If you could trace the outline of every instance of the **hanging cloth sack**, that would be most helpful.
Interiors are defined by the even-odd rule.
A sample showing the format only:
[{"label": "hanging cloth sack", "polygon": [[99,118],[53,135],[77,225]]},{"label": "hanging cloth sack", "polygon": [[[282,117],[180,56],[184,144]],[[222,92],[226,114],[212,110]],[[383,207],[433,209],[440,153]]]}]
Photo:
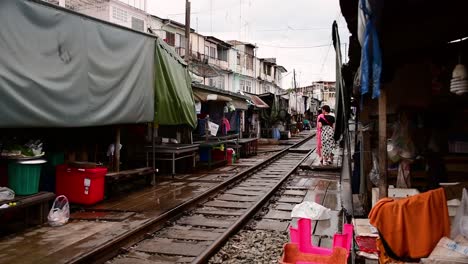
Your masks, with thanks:
[{"label": "hanging cloth sack", "polygon": [[68,200],[65,195],[61,195],[56,198],[48,215],[48,221],[49,225],[55,227],[64,225],[68,222],[70,215],[69,204]]}]

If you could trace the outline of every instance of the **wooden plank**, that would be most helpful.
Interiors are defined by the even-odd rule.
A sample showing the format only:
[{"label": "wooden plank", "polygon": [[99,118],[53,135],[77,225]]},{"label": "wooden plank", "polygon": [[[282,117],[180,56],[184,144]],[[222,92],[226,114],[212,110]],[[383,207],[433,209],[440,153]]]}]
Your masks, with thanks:
[{"label": "wooden plank", "polygon": [[258,196],[265,192],[253,191],[246,191],[235,188],[234,188],[225,192],[225,194],[243,195],[246,196]]},{"label": "wooden plank", "polygon": [[104,211],[98,211],[90,212],[86,211],[84,212],[77,212],[70,215],[70,218],[76,220],[80,220],[97,221],[95,220],[104,221],[112,221],[119,222],[124,220],[136,214],[134,213],[136,212],[126,212]]},{"label": "wooden plank", "polygon": [[216,197],[216,200],[229,201],[248,202],[254,202],[260,199],[256,196],[248,196],[236,195],[228,194],[224,194]]},{"label": "wooden plank", "polygon": [[387,160],[387,101],[386,88],[380,90],[380,96],[378,100],[378,111],[379,115],[378,119],[379,139],[379,150],[378,148],[379,153],[378,158],[379,156],[379,173],[380,177],[379,186],[379,197],[380,199],[388,196],[387,169],[388,171]]},{"label": "wooden plank", "polygon": [[197,229],[199,230],[193,230],[187,229],[189,230],[175,228],[171,227],[172,228],[166,228],[161,231],[162,232],[158,234],[158,237],[176,239],[188,240],[207,241],[213,241],[217,239],[220,235],[221,234],[217,232],[213,232],[209,229],[205,230]]},{"label": "wooden plank", "polygon": [[284,211],[288,211],[290,212],[294,208],[295,204],[283,203],[277,203],[275,209],[278,210]]},{"label": "wooden plank", "polygon": [[291,212],[287,211],[275,210],[269,210],[269,212],[262,218],[267,219],[284,220],[291,220]]},{"label": "wooden plank", "polygon": [[290,197],[282,196],[278,201],[278,202],[285,203],[290,203],[297,204],[302,202],[304,198],[300,197]]},{"label": "wooden plank", "polygon": [[305,196],[307,192],[303,190],[287,190],[285,191],[284,191],[283,195],[298,196]]},{"label": "wooden plank", "polygon": [[198,214],[210,215],[227,216],[240,216],[244,214],[245,212],[245,210],[240,210],[238,209],[236,210],[222,209],[210,207],[204,207],[199,209],[198,210],[197,208],[195,212]]},{"label": "wooden plank", "polygon": [[285,231],[287,230],[289,225],[289,221],[282,222],[280,221],[267,219],[263,219],[257,223],[255,229],[258,230],[266,230],[281,231]]},{"label": "wooden plank", "polygon": [[220,219],[215,219],[207,218],[203,216],[199,215],[194,215],[196,216],[190,216],[184,217],[178,220],[177,221],[178,224],[194,226],[214,227],[217,228],[226,228],[230,226],[234,223],[234,220]]},{"label": "wooden plank", "polygon": [[339,231],[339,227],[340,221],[339,222],[340,217],[339,217],[341,212],[337,211],[332,211],[330,212],[331,218],[327,220],[316,221],[317,223],[316,227],[314,231],[314,235],[330,237],[334,237],[332,236]]},{"label": "wooden plank", "polygon": [[251,207],[253,203],[249,202],[230,202],[214,200],[215,201],[211,201],[204,204],[205,206],[216,207],[225,208],[242,209],[246,209]]},{"label": "wooden plank", "polygon": [[338,211],[342,209],[341,198],[341,193],[337,191],[331,191],[327,190],[326,194],[323,201],[323,206],[332,210]]},{"label": "wooden plank", "polygon": [[207,244],[192,242],[175,242],[170,239],[157,238],[145,240],[141,243],[136,246],[135,250],[144,252],[171,255],[194,256],[193,257],[200,255],[206,248]]}]

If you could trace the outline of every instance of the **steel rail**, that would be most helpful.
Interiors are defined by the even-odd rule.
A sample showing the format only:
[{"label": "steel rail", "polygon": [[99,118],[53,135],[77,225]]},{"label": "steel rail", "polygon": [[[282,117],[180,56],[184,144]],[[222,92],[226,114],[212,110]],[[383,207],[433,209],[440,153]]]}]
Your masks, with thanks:
[{"label": "steel rail", "polygon": [[[120,253],[122,248],[126,248],[135,244],[145,239],[148,234],[158,231],[166,222],[178,216],[184,212],[194,207],[198,204],[208,199],[217,193],[231,185],[273,162],[288,153],[291,148],[295,148],[302,145],[313,138],[316,134],[312,134],[303,139],[299,142],[293,145],[287,147],[276,154],[266,159],[266,160],[235,175],[223,182],[211,188],[205,192],[188,200],[164,213],[157,217],[150,219],[134,230],[130,232],[122,234],[102,244],[94,249],[69,260],[65,263],[81,263],[85,264],[92,263],[103,263],[116,256]],[[301,164],[298,164],[291,173]]]},{"label": "steel rail", "polygon": [[212,257],[227,241],[230,237],[244,227],[247,222],[252,219],[252,218],[269,200],[283,184],[297,169],[302,163],[313,151],[313,149],[306,154],[300,160],[286,175],[282,177],[276,185],[258,201],[251,207],[247,211],[244,215],[243,215],[232,225],[217,239],[213,243],[209,245],[207,249],[192,262],[196,264],[207,263],[210,257]]}]

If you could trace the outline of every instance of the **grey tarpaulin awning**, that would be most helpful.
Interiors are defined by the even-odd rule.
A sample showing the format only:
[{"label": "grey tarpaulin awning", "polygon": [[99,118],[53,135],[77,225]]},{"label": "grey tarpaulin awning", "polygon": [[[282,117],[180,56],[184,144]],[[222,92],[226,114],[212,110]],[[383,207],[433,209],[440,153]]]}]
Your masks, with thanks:
[{"label": "grey tarpaulin awning", "polygon": [[0,1],[0,87],[0,127],[71,127],[150,122],[154,119],[154,61],[155,39],[150,37],[55,8],[30,1]]}]

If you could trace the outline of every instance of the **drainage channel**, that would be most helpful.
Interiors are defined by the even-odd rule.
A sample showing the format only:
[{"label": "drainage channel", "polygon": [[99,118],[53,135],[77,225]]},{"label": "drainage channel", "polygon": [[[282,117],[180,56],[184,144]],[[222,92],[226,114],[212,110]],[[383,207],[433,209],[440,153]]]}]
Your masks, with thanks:
[{"label": "drainage channel", "polygon": [[[142,228],[138,234],[132,237],[122,238],[93,252],[87,256],[76,259],[73,263],[102,263],[109,259],[108,263],[119,264],[140,263],[206,263],[211,256],[234,234],[246,224],[270,198],[307,157],[311,153],[289,151],[293,148],[308,147],[309,142],[314,140],[312,135],[297,144],[286,149],[254,167],[213,188],[204,194],[175,208],[169,212],[156,219],[150,228]],[[119,253],[118,257],[112,258]]]}]

